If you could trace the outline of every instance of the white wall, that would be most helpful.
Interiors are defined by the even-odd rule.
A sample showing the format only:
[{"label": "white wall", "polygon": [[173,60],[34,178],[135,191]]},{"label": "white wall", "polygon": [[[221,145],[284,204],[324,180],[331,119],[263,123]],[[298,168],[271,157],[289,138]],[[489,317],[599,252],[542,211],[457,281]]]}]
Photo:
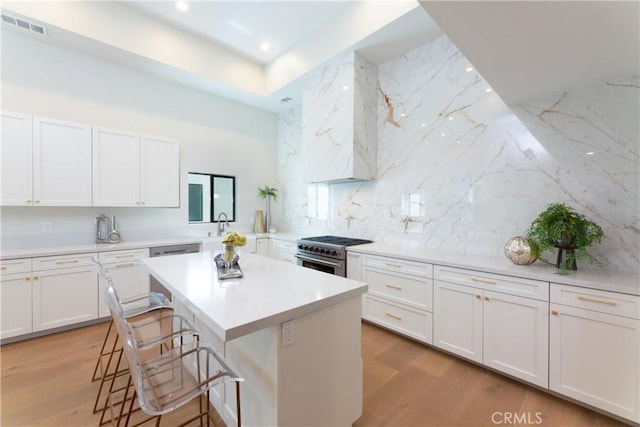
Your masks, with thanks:
[{"label": "white wall", "polygon": [[[188,226],[187,175],[189,171],[214,173],[237,176],[237,222],[233,227],[245,231],[251,229],[255,210],[264,208],[264,201],[256,197],[257,187],[267,184],[273,186],[277,179],[276,163],[277,118],[274,114],[191,89],[36,40],[3,30],[2,35],[2,84],[1,107],[5,110],[27,113],[176,138],[181,142],[181,205],[180,209],[9,207],[2,207],[2,242],[7,249],[25,237],[45,243],[69,239],[73,241],[92,241],[94,228],[93,218],[102,212],[116,215],[124,239],[157,234],[170,235],[178,233],[204,234],[215,227],[198,225]],[[41,233],[43,221],[53,222],[54,233]]]},{"label": "white wall", "polygon": [[[640,264],[639,141],[638,112],[639,104],[638,77],[622,76],[619,80],[522,106],[516,110],[525,123],[505,104],[448,38],[443,37],[380,65],[378,74],[380,93],[388,96],[392,109],[378,95],[378,168],[376,181],[330,186],[330,220],[307,218],[307,186],[303,181],[306,154],[302,140],[303,111],[295,109],[281,115],[278,147],[279,179],[285,195],[282,212],[291,231],[304,235],[333,234],[374,239],[378,242],[406,242],[432,250],[447,252],[502,257],[504,244],[511,237],[522,234],[548,203],[566,202],[602,227],[607,235],[603,243],[592,248],[595,255],[610,269],[637,271]],[[402,194],[421,195],[422,214],[411,217],[406,234],[403,221],[407,216],[402,210]],[[335,70],[318,70],[328,74]]]}]

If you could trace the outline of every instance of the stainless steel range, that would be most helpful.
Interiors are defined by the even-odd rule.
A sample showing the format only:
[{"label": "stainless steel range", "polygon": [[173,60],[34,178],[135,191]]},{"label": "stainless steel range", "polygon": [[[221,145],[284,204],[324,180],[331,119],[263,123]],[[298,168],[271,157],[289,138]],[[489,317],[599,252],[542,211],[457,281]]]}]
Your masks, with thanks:
[{"label": "stainless steel range", "polygon": [[297,241],[297,245],[298,251],[296,255],[298,265],[314,269],[336,275],[346,277],[346,247],[349,246],[363,244],[372,242],[371,240],[359,239],[327,235],[329,236],[306,237]]}]

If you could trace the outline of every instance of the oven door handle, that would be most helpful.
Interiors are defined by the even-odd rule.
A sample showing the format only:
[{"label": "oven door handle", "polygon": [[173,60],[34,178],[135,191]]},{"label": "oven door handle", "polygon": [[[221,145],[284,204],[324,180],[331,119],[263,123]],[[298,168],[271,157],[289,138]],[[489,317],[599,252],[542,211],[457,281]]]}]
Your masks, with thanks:
[{"label": "oven door handle", "polygon": [[343,264],[340,262],[331,262],[310,257],[303,256],[296,253],[295,257],[299,259],[317,263],[333,267],[339,267]]}]

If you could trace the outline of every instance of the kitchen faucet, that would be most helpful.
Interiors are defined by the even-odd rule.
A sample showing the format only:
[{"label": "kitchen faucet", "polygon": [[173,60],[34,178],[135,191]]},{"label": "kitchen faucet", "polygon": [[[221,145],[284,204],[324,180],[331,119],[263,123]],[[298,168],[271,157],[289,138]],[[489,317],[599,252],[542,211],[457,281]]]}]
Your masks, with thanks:
[{"label": "kitchen faucet", "polygon": [[[218,217],[217,236],[221,236],[223,231],[228,231],[229,226],[228,217],[226,213],[221,211]],[[226,226],[222,224],[221,220],[219,219],[224,215]]]}]

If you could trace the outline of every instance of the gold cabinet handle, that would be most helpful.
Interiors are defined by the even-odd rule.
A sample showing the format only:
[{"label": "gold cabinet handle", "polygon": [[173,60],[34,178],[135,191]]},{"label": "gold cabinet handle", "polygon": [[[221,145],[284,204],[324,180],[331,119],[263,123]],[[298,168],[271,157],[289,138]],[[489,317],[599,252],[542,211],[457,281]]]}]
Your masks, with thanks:
[{"label": "gold cabinet handle", "polygon": [[117,260],[118,259],[127,258],[135,257],[135,254],[123,254],[121,255],[116,255]]},{"label": "gold cabinet handle", "polygon": [[359,258],[360,256],[359,254],[351,253],[347,253],[347,256],[355,258]]},{"label": "gold cabinet handle", "polygon": [[579,294],[578,299],[578,300],[586,302],[591,302],[608,305],[611,306],[615,306],[618,304],[614,301],[600,300],[601,299],[592,298],[580,295]]},{"label": "gold cabinet handle", "polygon": [[131,262],[127,263],[116,264],[115,267],[118,268],[130,267],[135,265],[135,263]]},{"label": "gold cabinet handle", "polygon": [[477,294],[475,295],[476,299],[481,299],[481,295]]},{"label": "gold cabinet handle", "polygon": [[28,204],[32,204],[33,203],[32,200],[27,200],[26,203]]},{"label": "gold cabinet handle", "polygon": [[32,279],[29,277],[25,277],[24,280],[28,282],[29,281]]},{"label": "gold cabinet handle", "polygon": [[397,268],[401,268],[403,266],[400,264],[396,263],[386,262],[385,264],[388,266]]},{"label": "gold cabinet handle", "polygon": [[7,267],[6,266],[2,266],[1,265],[0,270],[6,270]]},{"label": "gold cabinet handle", "polygon": [[33,276],[33,279],[34,281],[39,279],[39,276]]},{"label": "gold cabinet handle", "polygon": [[394,315],[389,313],[385,313],[386,316],[396,320],[402,320],[402,317],[400,316]]},{"label": "gold cabinet handle", "polygon": [[496,282],[491,280],[475,277],[471,277],[471,280],[475,282],[491,285],[496,285]]},{"label": "gold cabinet handle", "polygon": [[389,284],[385,284],[386,287],[391,289],[398,290],[402,290],[402,287],[400,286]]},{"label": "gold cabinet handle", "polygon": [[70,259],[66,260],[62,260],[56,261],[57,266],[58,265],[65,264],[72,264],[77,263],[80,261],[77,259]]},{"label": "gold cabinet handle", "polygon": [[35,200],[34,203],[39,204],[40,202],[40,200]]},{"label": "gold cabinet handle", "polygon": [[490,301],[490,297],[486,296],[484,297],[485,301]]},{"label": "gold cabinet handle", "polygon": [[552,310],[551,313],[552,315],[556,316],[558,315],[558,311],[554,310]]}]

